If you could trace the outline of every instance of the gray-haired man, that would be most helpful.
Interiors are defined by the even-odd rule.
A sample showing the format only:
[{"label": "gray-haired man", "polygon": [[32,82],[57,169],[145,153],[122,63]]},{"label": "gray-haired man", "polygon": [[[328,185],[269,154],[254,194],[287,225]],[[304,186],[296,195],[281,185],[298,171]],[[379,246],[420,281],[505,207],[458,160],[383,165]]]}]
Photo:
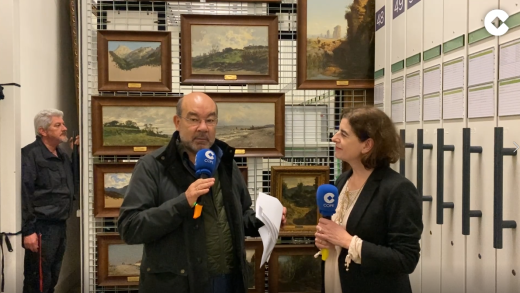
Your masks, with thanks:
[{"label": "gray-haired man", "polygon": [[[62,143],[68,141],[72,146],[72,138],[68,139],[62,111],[52,109],[40,111],[34,118],[34,124],[36,135],[36,140],[22,149],[22,227],[23,245],[25,249],[24,270],[24,293],[41,292],[54,292],[54,288],[57,283],[66,244],[66,221],[71,214],[75,188],[71,160],[58,146]],[[79,143],[79,137],[76,137],[75,144]]]}]

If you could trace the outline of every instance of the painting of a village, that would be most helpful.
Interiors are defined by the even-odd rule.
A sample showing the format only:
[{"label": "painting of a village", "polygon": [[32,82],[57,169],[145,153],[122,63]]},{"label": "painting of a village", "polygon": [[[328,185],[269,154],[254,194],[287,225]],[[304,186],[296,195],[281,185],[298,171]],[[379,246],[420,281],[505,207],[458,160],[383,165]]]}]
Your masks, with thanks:
[{"label": "painting of a village", "polygon": [[218,121],[217,128],[218,138],[235,148],[273,148],[275,145],[275,103],[217,103],[218,109]]},{"label": "painting of a village", "polygon": [[103,146],[162,146],[168,144],[175,129],[172,119],[177,107],[149,107],[127,106],[104,106],[102,109],[103,135]]},{"label": "painting of a village", "polygon": [[191,28],[192,74],[199,74],[264,75],[268,74],[269,67],[268,26],[243,26],[193,25]]},{"label": "painting of a village", "polygon": [[161,82],[161,42],[146,42],[124,41],[108,41],[108,77],[109,81],[119,81],[128,82],[132,81],[147,82]]},{"label": "painting of a village", "polygon": [[307,79],[312,80],[359,79],[372,79],[374,71],[375,33],[375,0],[323,0],[319,1],[307,0]]},{"label": "painting of a village", "polygon": [[108,268],[108,276],[138,276],[141,263],[142,256],[143,250],[143,245],[112,244],[108,246],[108,259],[109,263]]},{"label": "painting of a village", "polygon": [[130,173],[105,173],[104,176],[104,208],[119,208],[121,205],[132,174]]}]

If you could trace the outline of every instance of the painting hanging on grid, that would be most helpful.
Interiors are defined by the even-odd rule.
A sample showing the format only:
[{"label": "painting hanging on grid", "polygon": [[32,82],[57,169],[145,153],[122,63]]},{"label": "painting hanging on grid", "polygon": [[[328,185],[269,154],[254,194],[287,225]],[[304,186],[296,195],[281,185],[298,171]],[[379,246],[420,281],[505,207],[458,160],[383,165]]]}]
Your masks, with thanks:
[{"label": "painting hanging on grid", "polygon": [[375,0],[324,0],[320,1],[298,0],[298,56],[297,83],[298,89],[323,89],[346,88],[373,88],[375,43]]},{"label": "painting hanging on grid", "polygon": [[171,91],[172,87],[171,80],[171,32],[127,31],[118,31],[100,30],[97,35],[98,45],[98,90],[103,91]]}]

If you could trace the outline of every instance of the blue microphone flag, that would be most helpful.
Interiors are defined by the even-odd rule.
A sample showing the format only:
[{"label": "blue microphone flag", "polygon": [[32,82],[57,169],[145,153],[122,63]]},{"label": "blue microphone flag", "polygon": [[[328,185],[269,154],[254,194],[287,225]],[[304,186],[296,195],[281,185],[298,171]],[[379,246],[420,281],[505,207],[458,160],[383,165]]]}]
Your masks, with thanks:
[{"label": "blue microphone flag", "polygon": [[202,149],[197,152],[195,159],[195,168],[197,177],[202,178],[207,178],[211,177],[216,167],[216,154],[212,150],[208,149]]},{"label": "blue microphone flag", "polygon": [[338,203],[339,198],[338,193],[338,189],[334,185],[328,184],[323,184],[318,187],[316,195],[316,198],[319,211],[324,217],[331,217],[335,213]]}]

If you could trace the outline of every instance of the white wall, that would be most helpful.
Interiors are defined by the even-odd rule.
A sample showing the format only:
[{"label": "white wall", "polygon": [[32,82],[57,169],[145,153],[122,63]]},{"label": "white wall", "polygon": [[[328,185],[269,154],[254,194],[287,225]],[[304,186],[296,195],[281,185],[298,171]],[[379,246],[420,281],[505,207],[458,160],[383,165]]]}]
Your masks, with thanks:
[{"label": "white wall", "polygon": [[[494,132],[495,127],[504,127],[504,148],[514,148],[513,141],[520,141],[520,135],[517,129],[520,122],[520,115],[499,116],[497,109],[501,102],[499,80],[505,80],[499,74],[501,58],[500,45],[520,40],[520,27],[512,28],[503,36],[485,38],[476,42],[469,38],[469,34],[483,28],[485,15],[492,9],[503,9],[511,16],[520,17],[520,0],[484,0],[480,1],[462,0],[422,0],[393,20],[392,14],[395,3],[410,2],[415,0],[377,0],[376,10],[385,5],[387,14],[385,27],[376,33],[376,61],[376,70],[385,68],[385,75],[374,82],[384,87],[383,101],[386,113],[392,115],[391,79],[420,71],[420,122],[395,123],[396,127],[406,129],[406,142],[414,143],[416,148],[405,151],[406,175],[412,182],[417,182],[417,129],[424,129],[424,144],[433,144],[433,150],[425,150],[423,162],[423,195],[433,195],[433,202],[423,202],[423,217],[424,229],[421,242],[421,258],[419,266],[411,277],[413,292],[444,293],[460,292],[497,293],[520,292],[520,280],[517,275],[520,258],[518,251],[520,236],[516,229],[503,229],[503,248],[495,248],[493,243],[494,227]],[[482,217],[470,219],[470,235],[462,235],[462,128],[469,128],[471,133],[471,146],[482,146],[482,154],[470,154],[470,210],[482,210]],[[518,205],[520,201],[518,195],[519,184],[517,178],[520,171],[517,157],[505,156],[503,170],[503,220],[513,220],[519,223]],[[426,121],[425,115],[433,109],[431,101],[428,107],[424,105],[424,70],[440,65],[439,104],[441,111],[440,119]],[[445,202],[453,202],[454,208],[443,208],[443,223],[439,224],[437,213],[437,128],[444,129],[444,145],[454,145],[454,151],[444,151],[444,185],[442,189]],[[462,102],[454,108],[455,96],[449,87],[450,78],[443,78],[450,61],[463,59],[463,82],[452,89],[462,89]],[[469,101],[479,101],[473,105],[486,102],[473,97],[477,87],[486,88],[491,85],[493,91],[487,95],[490,104],[483,107],[491,112],[478,118],[469,116]],[[440,45],[442,54],[425,62],[422,55],[420,64],[406,66],[406,59],[420,51],[424,52]],[[494,59],[484,69],[470,70],[469,63],[475,64],[475,54],[494,50]],[[448,52],[442,50],[445,44],[462,35],[465,45]],[[471,86],[468,82],[485,71],[494,76],[492,80],[482,80]],[[405,68],[392,73],[391,65],[405,59]],[[448,117],[453,109],[457,109],[457,118]],[[520,107],[520,102],[510,102],[510,107]],[[390,32],[390,37],[383,37],[383,31]],[[442,102],[450,102],[450,106],[442,107]],[[402,57],[403,49],[407,53]],[[396,117],[395,122],[402,121]]]},{"label": "white wall", "polygon": [[[33,117],[40,110],[46,108],[56,108],[65,112],[64,120],[70,131],[78,129],[72,55],[71,38],[69,20],[69,0],[42,1],[22,0],[0,0],[0,39],[3,43],[0,47],[0,63],[3,67],[0,71],[0,83],[17,82],[23,85],[21,89],[6,88],[6,100],[0,102],[0,133],[2,138],[0,143],[0,226],[2,231],[14,232],[20,230],[20,148],[35,140]],[[62,274],[58,292],[67,292],[70,287],[80,282],[79,218],[74,217],[68,221],[68,246],[62,269]],[[21,236],[12,239],[16,253],[7,253],[5,270],[6,274],[6,292],[21,292],[23,277],[23,251],[21,247]]]}]

